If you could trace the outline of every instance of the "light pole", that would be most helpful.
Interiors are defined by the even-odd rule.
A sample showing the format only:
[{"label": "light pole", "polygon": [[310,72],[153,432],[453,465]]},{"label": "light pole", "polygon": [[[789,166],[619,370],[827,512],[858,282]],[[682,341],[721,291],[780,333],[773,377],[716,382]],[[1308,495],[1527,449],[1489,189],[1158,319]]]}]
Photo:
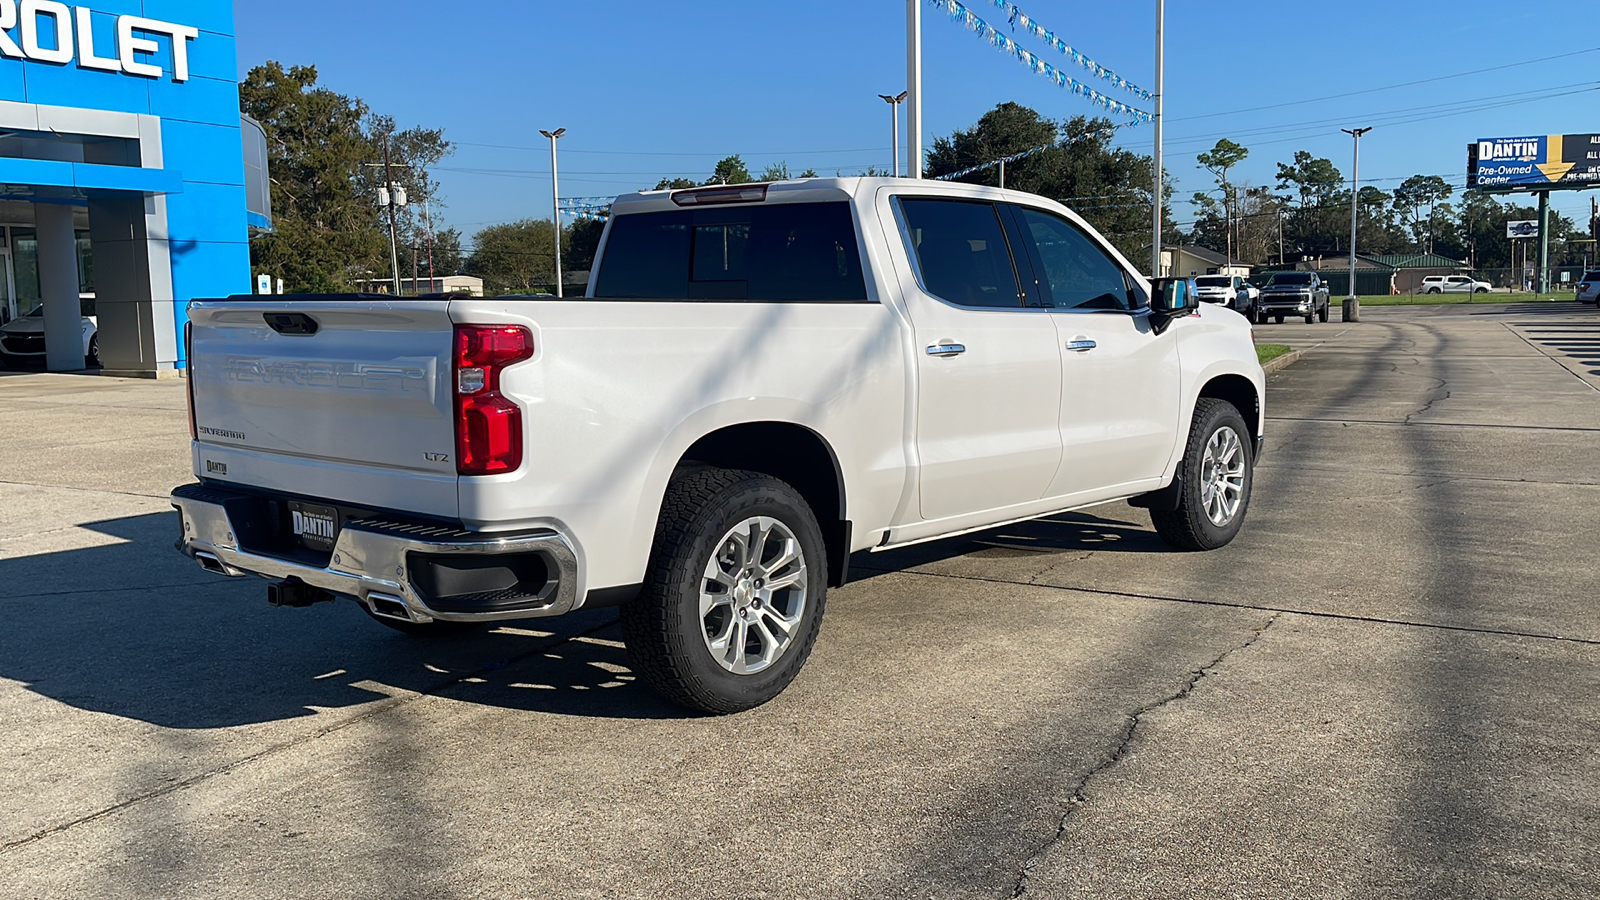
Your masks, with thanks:
[{"label": "light pole", "polygon": [[561,222],[560,217],[556,143],[566,132],[565,127],[552,131],[541,130],[541,134],[550,139],[551,149],[553,217],[552,219],[555,251],[554,259],[555,297],[560,298],[564,297],[560,256],[561,248]]},{"label": "light pole", "polygon": [[1348,297],[1343,301],[1342,322],[1359,322],[1359,302],[1356,292],[1356,247],[1359,195],[1359,143],[1361,136],[1371,131],[1371,127],[1352,129],[1340,129],[1345,133],[1349,134],[1353,137],[1354,153],[1352,179],[1352,217]]},{"label": "light pole", "polygon": [[910,91],[903,91],[898,95],[879,95],[885,102],[891,105],[892,115],[892,151],[893,159],[892,170],[894,177],[900,177],[899,134],[899,104],[906,100]]},{"label": "light pole", "polygon": [[1155,72],[1154,113],[1153,121],[1154,135],[1152,201],[1153,208],[1152,277],[1161,277],[1163,200],[1164,188],[1163,147],[1164,41],[1164,0],[1156,0],[1156,49]]}]

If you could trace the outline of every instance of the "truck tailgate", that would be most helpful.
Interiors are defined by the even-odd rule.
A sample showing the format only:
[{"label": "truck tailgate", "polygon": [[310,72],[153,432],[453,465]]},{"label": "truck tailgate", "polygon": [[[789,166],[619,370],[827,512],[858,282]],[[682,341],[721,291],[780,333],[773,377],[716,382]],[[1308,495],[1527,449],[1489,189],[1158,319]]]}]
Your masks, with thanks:
[{"label": "truck tailgate", "polygon": [[262,301],[202,301],[191,306],[191,374],[196,431],[196,467],[201,474],[220,480],[350,503],[455,518],[457,511],[451,346],[453,328],[447,300]]}]

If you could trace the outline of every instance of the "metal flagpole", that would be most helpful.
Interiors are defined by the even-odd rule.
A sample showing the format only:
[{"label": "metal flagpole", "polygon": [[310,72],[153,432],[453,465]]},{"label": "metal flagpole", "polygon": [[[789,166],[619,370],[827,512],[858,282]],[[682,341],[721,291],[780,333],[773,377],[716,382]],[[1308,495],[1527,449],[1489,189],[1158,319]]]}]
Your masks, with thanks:
[{"label": "metal flagpole", "polygon": [[1153,179],[1152,190],[1153,221],[1152,258],[1151,268],[1152,277],[1161,277],[1163,205],[1164,192],[1163,143],[1164,61],[1164,0],[1156,0],[1156,59],[1155,63]]},{"label": "metal flagpole", "polygon": [[909,165],[908,169],[909,177],[916,179],[922,178],[923,169],[922,150],[922,83],[921,34],[922,0],[907,0],[907,64],[908,68],[907,87],[907,120]]}]

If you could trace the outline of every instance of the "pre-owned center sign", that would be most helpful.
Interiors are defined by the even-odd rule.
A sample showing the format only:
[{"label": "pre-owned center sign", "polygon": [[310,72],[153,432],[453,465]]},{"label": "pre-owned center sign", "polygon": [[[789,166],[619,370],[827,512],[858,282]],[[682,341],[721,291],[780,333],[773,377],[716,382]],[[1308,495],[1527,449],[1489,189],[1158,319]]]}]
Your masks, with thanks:
[{"label": "pre-owned center sign", "polygon": [[1585,189],[1600,187],[1600,133],[1480,139],[1468,147],[1468,187],[1512,191],[1522,190]]},{"label": "pre-owned center sign", "polygon": [[154,58],[163,51],[161,36],[170,42],[173,80],[181,83],[189,79],[188,43],[198,37],[199,29],[131,15],[116,16],[113,27],[96,35],[94,11],[87,7],[71,7],[57,0],[0,0],[0,58],[60,64],[76,64],[82,68],[159,79],[167,72]]}]

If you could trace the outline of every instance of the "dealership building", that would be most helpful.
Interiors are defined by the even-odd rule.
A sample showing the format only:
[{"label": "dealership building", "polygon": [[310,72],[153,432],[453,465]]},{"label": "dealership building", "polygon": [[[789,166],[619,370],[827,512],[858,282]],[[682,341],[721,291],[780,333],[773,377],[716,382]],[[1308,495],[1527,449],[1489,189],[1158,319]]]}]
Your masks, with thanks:
[{"label": "dealership building", "polygon": [[[51,371],[85,369],[85,316],[93,317],[99,362],[107,374],[170,378],[185,367],[181,336],[189,300],[250,291],[249,235],[271,227],[265,175],[265,140],[259,128],[240,115],[231,0],[92,0],[84,6],[49,0],[0,0],[0,319],[13,321],[42,307],[43,335],[22,338],[41,345]],[[0,349],[19,352],[11,337],[0,337]]]}]

